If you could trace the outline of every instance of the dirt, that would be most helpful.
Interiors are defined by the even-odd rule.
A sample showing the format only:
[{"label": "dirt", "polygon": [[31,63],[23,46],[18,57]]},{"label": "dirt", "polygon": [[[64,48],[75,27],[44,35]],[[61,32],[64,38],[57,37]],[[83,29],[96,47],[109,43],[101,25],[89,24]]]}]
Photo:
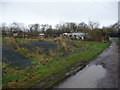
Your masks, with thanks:
[{"label": "dirt", "polygon": [[40,48],[44,51],[42,52],[48,54],[50,50],[56,51],[58,47],[58,44],[54,43],[55,42],[46,41],[40,40],[42,41],[32,42],[25,44],[20,44],[19,46],[27,49],[31,51],[33,51],[37,49],[38,48]]},{"label": "dirt", "polygon": [[23,55],[13,50],[8,48],[3,45],[2,48],[2,62],[5,63],[12,65],[10,66],[15,66],[19,68],[19,69],[23,69],[27,67],[31,67],[32,66],[31,61],[33,60],[29,59]]},{"label": "dirt", "polygon": [[[18,67],[20,69],[25,69],[23,68],[34,66],[30,63],[33,61],[29,58],[28,58],[24,55],[20,53],[19,53],[12,49],[12,48],[16,46],[15,44],[10,44],[12,45],[2,45],[2,59],[3,63],[6,63],[11,65],[14,66]],[[55,43],[47,41],[38,41],[36,42],[32,42],[24,44],[18,44],[19,47],[22,47],[28,49],[29,51],[33,51],[33,53],[35,49],[36,50],[38,48],[42,48],[43,49],[43,53],[44,53],[48,54],[50,50],[57,50],[58,45]]]}]

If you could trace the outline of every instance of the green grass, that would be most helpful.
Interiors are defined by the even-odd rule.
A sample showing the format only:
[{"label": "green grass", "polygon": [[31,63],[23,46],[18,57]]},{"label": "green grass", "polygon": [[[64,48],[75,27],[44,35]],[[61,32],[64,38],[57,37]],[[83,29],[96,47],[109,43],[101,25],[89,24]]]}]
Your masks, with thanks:
[{"label": "green grass", "polygon": [[[3,80],[4,82],[3,87],[15,87],[17,88],[22,87],[27,88],[35,85],[42,82],[46,82],[42,85],[39,85],[39,87],[41,87],[45,88],[50,87],[57,82],[65,77],[65,73],[70,71],[70,69],[74,66],[76,66],[76,63],[80,62],[81,63],[89,62],[89,61],[93,59],[105,49],[110,45],[110,42],[105,43],[97,42],[78,41],[75,40],[71,40],[68,42],[72,45],[71,49],[77,50],[78,48],[82,48],[86,50],[84,51],[78,51],[70,54],[64,57],[61,57],[61,53],[64,53],[62,52],[58,52],[53,56],[48,55],[48,56],[43,54],[39,55],[36,53],[32,53],[31,51],[28,55],[27,53],[26,56],[33,59],[33,62],[32,62],[35,66],[31,69],[27,68],[23,70],[16,70],[18,69],[9,66],[8,68],[6,64],[5,70],[6,68],[7,72],[8,73],[3,73]],[[27,52],[28,54],[28,51],[22,48],[21,50],[19,47],[18,52],[26,54],[25,53]],[[53,80],[48,80],[53,76],[55,76]],[[45,61],[44,63],[43,65],[43,61]],[[16,81],[17,79],[17,83]],[[60,57],[62,58],[59,58]]]},{"label": "green grass", "polygon": [[36,41],[39,39],[29,39],[17,38],[2,38],[2,43],[5,44],[13,44],[18,43],[16,44],[25,43]]}]

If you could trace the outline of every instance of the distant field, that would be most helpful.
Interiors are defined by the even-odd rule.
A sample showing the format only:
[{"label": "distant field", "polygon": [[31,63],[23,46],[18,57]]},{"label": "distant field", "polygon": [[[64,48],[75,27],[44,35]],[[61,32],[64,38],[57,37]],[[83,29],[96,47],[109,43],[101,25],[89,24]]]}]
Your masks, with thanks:
[{"label": "distant field", "polygon": [[[45,41],[49,41],[58,44],[59,47],[57,49],[53,50],[49,50],[49,53],[44,53],[44,51],[42,47],[38,47],[37,45],[36,49],[32,50],[29,49],[29,45],[28,48],[22,47],[19,46],[19,43],[30,43],[31,41],[38,42],[38,40],[21,39],[17,39],[15,40],[17,45],[16,48],[8,48],[16,52],[21,54],[27,58],[32,60],[31,63],[34,66],[30,67],[27,67],[23,69],[20,69],[19,67],[5,63],[3,65],[3,86],[4,88],[8,87],[11,88],[16,87],[14,88],[19,88],[23,87],[26,88],[37,85],[39,82],[39,87],[44,88],[51,87],[57,82],[65,77],[65,73],[70,71],[72,67],[78,67],[83,64],[87,62],[88,62],[94,58],[110,45],[110,42],[103,43],[101,42],[92,42],[86,41],[72,40],[64,38],[55,38],[51,39],[45,39]],[[12,44],[10,40],[10,39],[3,38],[3,44]],[[47,49],[47,45],[50,46],[48,43],[46,46],[44,45]],[[30,44],[34,46],[36,45]]]}]

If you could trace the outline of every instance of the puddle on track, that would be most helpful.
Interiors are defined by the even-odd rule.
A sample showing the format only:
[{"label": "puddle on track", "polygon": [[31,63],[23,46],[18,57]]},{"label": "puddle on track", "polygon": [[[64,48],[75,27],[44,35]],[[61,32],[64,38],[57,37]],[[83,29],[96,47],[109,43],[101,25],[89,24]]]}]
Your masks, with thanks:
[{"label": "puddle on track", "polygon": [[57,86],[54,88],[97,88],[97,81],[104,77],[106,73],[106,70],[100,65],[87,65],[84,69],[80,71],[75,75],[68,78]]}]

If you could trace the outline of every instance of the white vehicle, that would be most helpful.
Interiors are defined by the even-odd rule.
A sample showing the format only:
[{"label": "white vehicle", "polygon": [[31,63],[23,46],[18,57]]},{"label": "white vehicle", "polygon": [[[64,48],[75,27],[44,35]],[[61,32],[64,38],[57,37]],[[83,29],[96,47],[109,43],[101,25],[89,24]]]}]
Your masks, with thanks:
[{"label": "white vehicle", "polygon": [[39,34],[40,37],[44,37],[46,35],[42,33]]},{"label": "white vehicle", "polygon": [[84,40],[85,38],[86,33],[78,32],[76,33],[71,33],[72,38],[77,39],[79,39]]}]

